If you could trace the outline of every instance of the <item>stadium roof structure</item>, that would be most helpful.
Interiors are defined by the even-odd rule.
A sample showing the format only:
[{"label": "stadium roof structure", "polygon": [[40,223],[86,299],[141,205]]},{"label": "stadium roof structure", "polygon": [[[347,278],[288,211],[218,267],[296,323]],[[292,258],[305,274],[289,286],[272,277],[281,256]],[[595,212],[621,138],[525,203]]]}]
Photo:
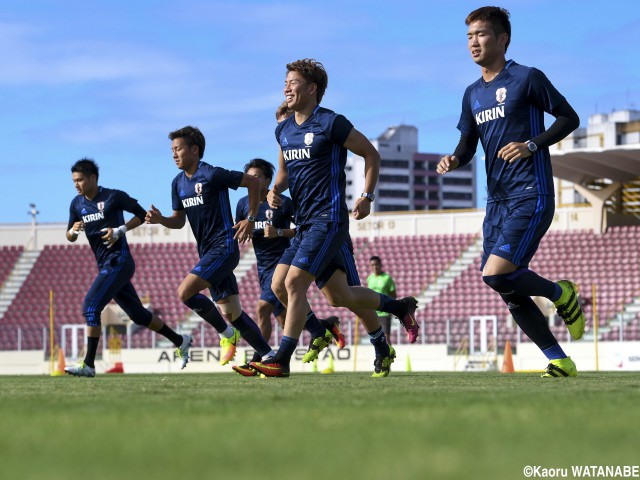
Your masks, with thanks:
[{"label": "stadium roof structure", "polygon": [[609,226],[620,225],[640,224],[640,142],[603,148],[585,147],[551,151],[551,161],[555,177],[573,183],[574,189],[582,195],[592,206],[597,217],[593,230],[604,233]]},{"label": "stadium roof structure", "polygon": [[559,178],[580,185],[590,184],[599,179],[608,179],[614,182],[624,183],[629,182],[640,177],[640,143],[630,145],[619,145],[614,148],[584,148],[565,151],[556,151],[551,154],[551,159],[554,175]]}]

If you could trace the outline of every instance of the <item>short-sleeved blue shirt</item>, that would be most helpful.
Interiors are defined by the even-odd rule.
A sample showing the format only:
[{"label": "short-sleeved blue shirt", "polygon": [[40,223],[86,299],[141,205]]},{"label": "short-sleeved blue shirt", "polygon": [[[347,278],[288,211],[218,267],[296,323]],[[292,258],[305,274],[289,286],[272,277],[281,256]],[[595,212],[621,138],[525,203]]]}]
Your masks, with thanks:
[{"label": "short-sleeved blue shirt", "polygon": [[[265,225],[269,224],[276,228],[285,229],[291,228],[291,223],[293,219],[293,203],[289,197],[281,195],[282,205],[276,209],[272,209],[266,201],[262,202],[259,207],[253,233],[252,241],[257,260],[259,272],[265,269],[275,268],[283,253],[290,246],[290,239],[285,237],[277,238],[264,238],[264,231]],[[236,222],[247,218],[249,206],[248,195],[241,198],[238,202],[236,210]]]},{"label": "short-sleeved blue shirt", "polygon": [[97,195],[91,200],[82,195],[75,196],[70,205],[69,219],[67,229],[71,228],[76,221],[84,221],[84,230],[99,267],[106,265],[114,258],[131,255],[125,235],[115,242],[111,248],[107,248],[101,237],[106,234],[100,230],[107,228],[117,228],[125,223],[123,211],[132,213],[144,221],[146,213],[137,201],[121,190],[99,187]]},{"label": "short-sleeved blue shirt", "polygon": [[210,250],[220,248],[230,252],[238,249],[237,242],[234,238],[233,221],[229,199],[229,188],[236,190],[240,185],[244,174],[238,171],[230,171],[220,167],[214,167],[201,160],[196,171],[190,179],[184,172],[180,172],[173,181],[171,189],[172,197],[172,207],[174,211],[185,210],[197,244],[200,258]]},{"label": "short-sleeved blue shirt", "polygon": [[353,128],[352,124],[343,116],[332,111],[318,106],[310,117],[301,125],[297,125],[294,114],[277,126],[275,136],[282,150],[288,176],[289,188],[294,206],[295,222],[298,227],[309,224],[334,222],[339,223],[349,222],[349,214],[345,199],[346,179],[345,172],[347,149],[343,146]]},{"label": "short-sleeved blue shirt", "polygon": [[484,150],[488,187],[488,202],[515,198],[523,196],[554,195],[552,170],[548,148],[541,148],[529,158],[519,160],[511,164],[497,157],[498,151],[510,142],[524,142],[544,132],[544,112],[550,113],[555,107],[566,101],[542,72],[534,68],[522,66],[509,59],[504,69],[488,84],[481,78],[467,88],[463,97],[461,117],[457,127],[463,135],[478,134]]}]

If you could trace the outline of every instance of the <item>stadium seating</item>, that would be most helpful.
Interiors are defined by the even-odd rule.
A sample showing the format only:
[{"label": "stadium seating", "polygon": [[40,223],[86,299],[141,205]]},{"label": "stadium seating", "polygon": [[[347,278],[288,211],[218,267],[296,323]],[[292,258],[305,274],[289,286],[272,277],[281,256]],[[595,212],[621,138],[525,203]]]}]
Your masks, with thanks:
[{"label": "stadium seating", "polygon": [[[592,285],[595,285],[599,326],[604,327],[601,333],[602,340],[618,340],[619,334],[618,323],[611,324],[628,304],[640,295],[640,227],[613,227],[603,236],[587,231],[552,231],[545,236],[530,268],[549,279],[568,278],[576,282],[581,290],[587,322],[587,333],[593,329],[593,310]],[[21,348],[42,348],[43,327],[47,327],[49,290],[54,289],[55,324],[84,324],[81,308],[84,296],[96,273],[95,260],[88,246],[45,246],[28,279],[1,321],[0,349],[14,349],[17,344],[17,328],[21,329]],[[363,238],[354,239],[354,254],[362,283],[366,284],[370,256],[377,255],[382,259],[384,270],[390,273],[396,282],[398,296],[418,295],[444,273],[476,239],[473,234],[456,235],[408,236]],[[494,315],[498,318],[498,339],[490,337],[488,341],[502,346],[507,339],[513,343],[528,340],[510,319],[509,312],[499,296],[481,281],[479,255],[427,307],[418,311],[417,318],[423,328],[421,341],[429,343],[448,343],[454,349],[469,332],[469,316]],[[176,293],[178,285],[198,260],[195,245],[188,243],[133,244],[132,249],[137,268],[133,282],[140,295],[165,322],[174,328],[182,324],[191,311],[178,300]],[[342,320],[342,328],[348,339],[355,339],[355,316],[346,309],[331,307],[316,286],[312,285],[307,298],[318,317],[339,316]],[[260,293],[257,270],[253,266],[239,282],[240,299],[245,310],[253,318]],[[209,325],[192,331],[196,345],[215,346],[219,343],[217,334]],[[0,274],[5,277],[19,254],[18,249],[2,248],[0,252]],[[153,346],[153,334],[141,328],[132,337],[133,348],[144,348]],[[640,340],[639,316],[622,326],[624,340]],[[552,330],[559,340],[566,341],[569,334],[560,319],[551,311]],[[392,343],[406,342],[403,330],[392,329]],[[361,322],[358,333],[363,342],[369,340]],[[275,332],[269,342],[276,344]],[[243,255],[249,247],[241,246]],[[350,319],[352,328],[346,328]],[[309,340],[305,334],[303,344]]]},{"label": "stadium seating", "polygon": [[0,248],[0,286],[2,286],[7,279],[16,262],[22,253],[24,249],[22,246],[4,246]]},{"label": "stadium seating", "polygon": [[[617,227],[602,235],[597,235],[589,231],[568,232],[564,231],[551,231],[544,238],[530,268],[545,277],[554,280],[569,278],[579,286],[587,322],[587,333],[593,328],[592,284],[596,289],[598,318],[600,327],[609,324],[628,302],[640,294],[640,266],[638,259],[640,248],[640,227]],[[458,345],[462,337],[469,336],[468,317],[476,315],[497,315],[499,323],[498,341],[501,346],[508,339],[513,342],[517,341],[518,329],[508,321],[509,313],[499,296],[483,283],[479,272],[480,258],[476,258],[474,265],[469,266],[456,281],[443,291],[427,309],[419,312],[418,318],[425,321],[428,341],[437,343],[446,333],[446,321],[451,321],[451,345]],[[557,316],[552,315],[552,331],[561,342],[569,339],[568,331]],[[637,332],[630,326],[627,340],[638,339]],[[528,341],[527,336],[521,335],[521,341]],[[615,334],[611,331],[606,338]]]}]

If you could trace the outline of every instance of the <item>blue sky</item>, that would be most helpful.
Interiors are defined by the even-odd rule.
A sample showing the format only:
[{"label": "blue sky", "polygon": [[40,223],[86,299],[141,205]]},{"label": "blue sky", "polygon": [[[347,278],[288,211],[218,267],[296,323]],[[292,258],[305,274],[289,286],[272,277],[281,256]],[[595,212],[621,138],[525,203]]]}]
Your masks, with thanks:
[{"label": "blue sky", "polygon": [[[202,128],[207,140],[205,161],[231,169],[241,169],[250,158],[261,157],[276,162],[274,110],[281,101],[286,62],[310,56],[322,61],[329,72],[329,86],[322,105],[344,114],[369,138],[377,137],[388,125],[412,124],[418,127],[421,152],[451,152],[458,138],[456,125],[464,88],[480,76],[466,49],[465,15],[483,3],[463,1],[435,2],[422,0],[393,2],[333,0],[318,2],[284,1],[120,1],[31,1],[5,4],[0,11],[0,81],[2,148],[0,155],[0,188],[4,207],[0,211],[0,223],[28,222],[29,202],[37,203],[40,222],[67,222],[69,203],[75,194],[69,169],[73,161],[87,155],[101,165],[101,185],[126,190],[146,208],[152,202],[166,214],[170,214],[170,182],[178,172],[171,158],[168,132],[188,124]],[[513,36],[508,56],[523,64],[541,68],[580,114],[584,127],[590,114],[640,106],[640,69],[636,34],[640,29],[640,9],[635,1],[527,1],[502,1],[512,14]],[[232,206],[240,194],[232,194]]]}]

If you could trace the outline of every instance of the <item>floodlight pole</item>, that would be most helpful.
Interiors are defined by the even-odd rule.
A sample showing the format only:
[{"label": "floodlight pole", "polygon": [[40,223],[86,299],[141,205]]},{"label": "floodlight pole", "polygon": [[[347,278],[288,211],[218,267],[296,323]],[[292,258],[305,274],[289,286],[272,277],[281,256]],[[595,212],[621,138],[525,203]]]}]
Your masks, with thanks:
[{"label": "floodlight pole", "polygon": [[37,216],[40,212],[36,208],[36,203],[30,203],[31,210],[26,214],[31,215],[31,240],[30,238],[31,249],[36,250],[37,248]]}]

